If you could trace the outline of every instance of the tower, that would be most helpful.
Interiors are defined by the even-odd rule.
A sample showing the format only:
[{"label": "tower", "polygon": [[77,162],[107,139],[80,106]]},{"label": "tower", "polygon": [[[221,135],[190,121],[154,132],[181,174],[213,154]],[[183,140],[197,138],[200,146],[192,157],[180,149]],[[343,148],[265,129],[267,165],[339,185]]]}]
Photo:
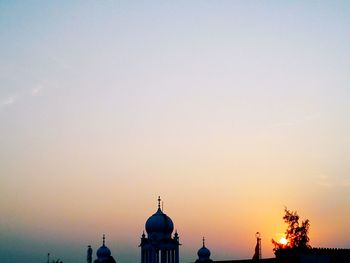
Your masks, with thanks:
[{"label": "tower", "polygon": [[179,263],[179,246],[180,246],[178,234],[176,230],[172,237],[172,233],[174,229],[173,223],[170,217],[163,213],[161,209],[161,200],[158,196],[158,208],[156,212],[152,216],[148,218],[145,225],[147,236],[147,238],[144,232],[141,237],[141,242],[139,246],[141,249],[141,263]]},{"label": "tower", "polygon": [[255,235],[257,240],[256,247],[255,246],[255,251],[254,255],[252,259],[255,260],[260,260],[262,258],[261,251],[261,236],[259,232],[258,231]]},{"label": "tower", "polygon": [[87,255],[87,263],[92,263],[92,257],[93,251],[90,245],[88,246]]}]

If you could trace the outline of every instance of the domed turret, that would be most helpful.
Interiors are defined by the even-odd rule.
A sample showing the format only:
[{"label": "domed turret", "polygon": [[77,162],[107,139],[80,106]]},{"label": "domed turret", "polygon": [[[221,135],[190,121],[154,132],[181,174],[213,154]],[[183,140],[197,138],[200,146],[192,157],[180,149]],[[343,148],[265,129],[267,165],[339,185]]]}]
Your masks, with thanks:
[{"label": "domed turret", "polygon": [[200,261],[203,262],[207,261],[210,262],[208,261],[212,262],[211,261],[210,257],[211,253],[209,249],[205,247],[205,239],[203,236],[203,246],[199,249],[197,253],[198,257],[198,260],[196,262]]},{"label": "domed turret", "polygon": [[210,250],[205,247],[203,247],[199,249],[197,253],[197,254],[200,260],[201,259],[209,259],[211,254]]},{"label": "domed turret", "polygon": [[110,257],[111,256],[111,252],[109,248],[106,246],[105,245],[105,235],[103,235],[103,243],[101,247],[97,250],[96,254],[98,259],[105,259]]},{"label": "domed turret", "polygon": [[145,225],[146,231],[150,239],[159,240],[165,238],[171,238],[171,235],[174,229],[174,226],[172,221],[171,218],[164,214],[160,208],[160,202],[161,200],[159,196],[158,198],[158,209],[155,214],[148,218]]}]

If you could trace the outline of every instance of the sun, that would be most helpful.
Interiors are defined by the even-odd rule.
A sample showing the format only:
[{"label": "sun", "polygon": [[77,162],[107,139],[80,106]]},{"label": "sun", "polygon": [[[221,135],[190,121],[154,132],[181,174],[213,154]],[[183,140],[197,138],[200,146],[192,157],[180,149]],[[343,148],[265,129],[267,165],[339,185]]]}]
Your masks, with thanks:
[{"label": "sun", "polygon": [[287,239],[283,237],[282,237],[279,242],[280,244],[285,245],[288,243]]}]

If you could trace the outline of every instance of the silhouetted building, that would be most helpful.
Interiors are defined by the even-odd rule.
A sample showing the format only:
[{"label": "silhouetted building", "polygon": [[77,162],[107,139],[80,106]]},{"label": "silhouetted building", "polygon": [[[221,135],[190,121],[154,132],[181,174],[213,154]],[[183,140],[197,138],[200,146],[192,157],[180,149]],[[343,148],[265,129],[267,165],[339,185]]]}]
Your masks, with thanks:
[{"label": "silhouetted building", "polygon": [[90,245],[88,246],[87,255],[87,263],[92,263],[92,255],[93,251]]},{"label": "silhouetted building", "polygon": [[256,242],[255,252],[252,259],[256,261],[260,260],[262,258],[261,247],[261,237],[259,232],[257,232],[256,234],[257,244]]},{"label": "silhouetted building", "polygon": [[47,263],[62,263],[64,262],[59,259],[50,259],[50,253],[48,253],[47,256]]},{"label": "silhouetted building", "polygon": [[194,262],[197,263],[209,263],[213,262],[210,258],[211,253],[209,249],[205,246],[205,239],[203,236],[203,243],[201,248],[197,251],[198,259]]},{"label": "silhouetted building", "polygon": [[[105,245],[105,235],[103,235],[103,239],[102,246],[98,249],[96,253],[97,259],[93,261],[95,262],[93,263],[116,263],[115,259],[111,256],[111,252],[109,248]],[[91,263],[92,261],[92,250],[91,246],[88,246],[87,255],[87,263]]]},{"label": "silhouetted building", "polygon": [[176,230],[172,237],[172,233],[174,229],[174,226],[171,218],[164,214],[160,207],[160,203],[161,199],[158,196],[158,208],[155,214],[148,218],[145,225],[147,236],[147,238],[144,232],[141,237],[141,242],[139,246],[141,249],[141,263],[179,263],[179,237]]},{"label": "silhouetted building", "polygon": [[[179,237],[177,231],[173,234],[174,228],[174,224],[170,217],[163,212],[160,204],[161,200],[158,196],[158,209],[153,215],[148,218],[145,224],[147,235],[143,232],[140,245],[141,251],[141,263],[179,263]],[[261,240],[260,233],[256,232],[256,244],[254,254],[252,259],[228,260],[215,261],[210,258],[211,254],[210,250],[205,245],[205,241],[204,236],[202,247],[197,251],[198,258],[194,263],[247,263],[251,262],[272,263],[350,263],[350,249],[311,248],[309,249],[280,249],[275,252],[275,258],[267,258],[263,259],[261,255]],[[96,252],[97,259],[93,261],[95,263],[117,263],[111,255],[111,251],[105,244],[105,237],[103,234],[103,240],[102,245]],[[88,246],[87,255],[87,263],[92,263],[92,259],[93,251],[90,245]],[[50,254],[48,254],[47,263],[50,263]]]}]

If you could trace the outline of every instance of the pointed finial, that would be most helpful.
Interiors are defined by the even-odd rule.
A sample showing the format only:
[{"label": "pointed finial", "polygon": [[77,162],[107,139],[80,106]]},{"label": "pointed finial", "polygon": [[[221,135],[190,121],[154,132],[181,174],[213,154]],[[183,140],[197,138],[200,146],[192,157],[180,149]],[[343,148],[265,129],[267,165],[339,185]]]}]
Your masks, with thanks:
[{"label": "pointed finial", "polygon": [[179,240],[179,236],[177,230],[175,230],[174,239],[174,240],[178,241]]},{"label": "pointed finial", "polygon": [[203,242],[203,247],[205,247],[205,238],[204,236],[202,240]]},{"label": "pointed finial", "polygon": [[158,207],[160,210],[160,206],[161,200],[160,196],[158,196]]},{"label": "pointed finial", "polygon": [[103,246],[105,246],[105,234],[103,234]]}]

